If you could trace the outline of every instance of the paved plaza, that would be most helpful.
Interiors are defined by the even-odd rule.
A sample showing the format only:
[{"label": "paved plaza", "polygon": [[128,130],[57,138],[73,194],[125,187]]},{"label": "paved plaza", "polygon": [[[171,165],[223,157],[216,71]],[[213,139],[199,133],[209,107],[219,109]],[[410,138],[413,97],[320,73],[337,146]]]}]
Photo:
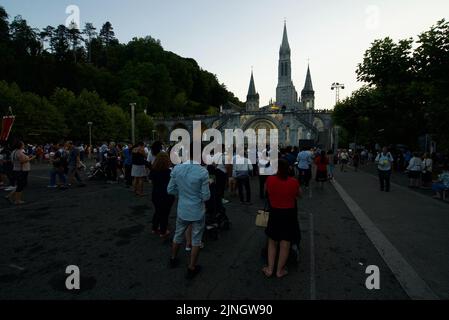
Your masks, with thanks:
[{"label": "paved plaza", "polygon": [[[64,191],[47,189],[48,166],[35,164],[31,173],[30,184],[25,193],[27,204],[20,208],[11,207],[5,199],[0,204],[0,299],[219,299],[278,299],[299,300],[322,299],[374,299],[449,298],[449,204],[435,200],[427,195],[409,190],[401,184],[401,177],[395,177],[391,193],[379,193],[376,177],[370,171],[337,173],[336,182],[326,184],[322,190],[314,184],[300,201],[300,220],[302,235],[299,262],[289,264],[290,275],[283,279],[266,279],[260,269],[265,265],[260,253],[267,242],[264,231],[254,225],[256,213],[265,204],[257,198],[257,177],[252,182],[254,206],[242,206],[236,197],[228,196],[227,213],[232,222],[232,230],[220,232],[218,240],[207,240],[199,260],[205,271],[192,281],[184,280],[185,268],[168,269],[169,242],[164,242],[150,233],[153,210],[150,196],[138,199],[122,185],[109,185],[99,182],[91,182],[84,188],[76,188]],[[65,289],[65,268],[70,265],[79,266],[81,273],[81,291],[70,292]],[[370,264],[380,268],[380,290],[368,290],[365,285],[366,269]],[[174,207],[170,220],[173,227],[176,212]],[[146,183],[146,193],[151,194],[151,185]]]}]

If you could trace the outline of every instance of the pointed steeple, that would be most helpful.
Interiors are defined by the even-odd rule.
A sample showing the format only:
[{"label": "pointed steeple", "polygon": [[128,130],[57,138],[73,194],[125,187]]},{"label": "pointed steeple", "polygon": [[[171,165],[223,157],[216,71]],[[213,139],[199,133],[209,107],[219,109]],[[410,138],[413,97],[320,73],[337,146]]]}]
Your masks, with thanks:
[{"label": "pointed steeple", "polygon": [[303,110],[314,110],[315,106],[315,93],[313,87],[311,74],[310,70],[310,66],[308,66],[306,78],[304,88],[301,93],[302,106]]},{"label": "pointed steeple", "polygon": [[303,91],[305,93],[310,93],[314,92],[311,75],[310,68],[309,64],[308,66],[307,73],[306,77],[305,84]]},{"label": "pointed steeple", "polygon": [[259,95],[256,90],[253,72],[252,70],[249,88],[247,98],[246,107],[247,111],[258,111],[259,109]]},{"label": "pointed steeple", "polygon": [[256,88],[255,89],[255,84],[254,79],[253,72],[252,70],[251,75],[250,84],[248,92],[248,97],[251,97],[257,95]]},{"label": "pointed steeple", "polygon": [[280,50],[281,53],[290,53],[290,48],[288,39],[288,35],[287,30],[286,21],[284,21],[284,25],[283,38]]}]

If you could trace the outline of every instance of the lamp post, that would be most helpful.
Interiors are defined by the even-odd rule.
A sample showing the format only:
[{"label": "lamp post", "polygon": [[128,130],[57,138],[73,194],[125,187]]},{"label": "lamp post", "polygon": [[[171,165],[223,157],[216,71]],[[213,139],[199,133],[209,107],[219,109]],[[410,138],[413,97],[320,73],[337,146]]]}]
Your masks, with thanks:
[{"label": "lamp post", "polygon": [[130,103],[131,109],[131,118],[132,136],[132,142],[134,146],[136,142],[135,139],[135,111],[136,103]]},{"label": "lamp post", "polygon": [[153,136],[153,143],[155,140],[155,136],[156,130],[152,130]]},{"label": "lamp post", "polygon": [[336,92],[336,106],[340,101],[340,90],[344,90],[345,89],[345,85],[337,82],[331,85],[331,90],[335,90]]},{"label": "lamp post", "polygon": [[[331,85],[331,90],[335,90],[336,92],[336,101],[335,105],[337,105],[340,101],[340,90],[344,90],[346,85],[336,82]],[[335,151],[338,150],[339,146],[339,127],[337,126],[335,126]]]}]

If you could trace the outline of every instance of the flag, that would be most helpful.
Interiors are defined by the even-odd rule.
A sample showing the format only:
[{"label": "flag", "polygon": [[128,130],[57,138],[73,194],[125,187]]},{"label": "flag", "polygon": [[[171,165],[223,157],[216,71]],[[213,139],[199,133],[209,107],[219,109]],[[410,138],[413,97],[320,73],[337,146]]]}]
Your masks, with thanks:
[{"label": "flag", "polygon": [[15,117],[13,116],[4,116],[2,122],[2,128],[0,137],[0,141],[7,141],[9,137],[12,127],[14,123]]}]

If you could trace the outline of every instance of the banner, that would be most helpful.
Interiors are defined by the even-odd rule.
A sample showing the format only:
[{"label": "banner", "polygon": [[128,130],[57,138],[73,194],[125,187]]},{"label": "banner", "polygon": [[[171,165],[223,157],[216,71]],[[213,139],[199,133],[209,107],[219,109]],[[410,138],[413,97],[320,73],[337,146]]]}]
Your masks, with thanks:
[{"label": "banner", "polygon": [[14,123],[15,117],[13,116],[4,116],[2,122],[2,128],[0,137],[0,141],[7,141],[9,137],[12,127]]}]

